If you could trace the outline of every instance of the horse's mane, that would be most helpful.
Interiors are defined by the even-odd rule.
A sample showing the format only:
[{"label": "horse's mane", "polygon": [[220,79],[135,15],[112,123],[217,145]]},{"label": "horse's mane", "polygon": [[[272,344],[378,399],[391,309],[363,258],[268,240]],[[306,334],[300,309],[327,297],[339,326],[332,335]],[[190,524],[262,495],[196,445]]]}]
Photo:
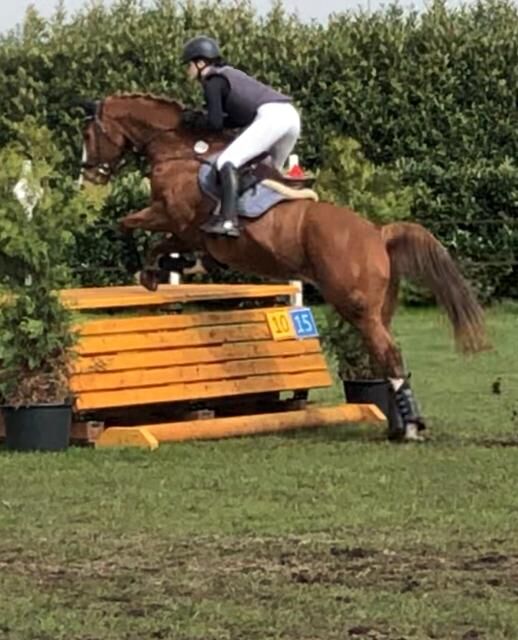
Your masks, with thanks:
[{"label": "horse's mane", "polygon": [[[184,116],[201,114],[198,110],[186,107],[178,100],[161,95],[160,96],[149,92],[118,92],[108,96],[108,99],[123,99],[134,100],[139,99],[148,100],[161,105],[174,109],[179,110]],[[203,128],[194,125],[185,120],[182,125],[187,129],[191,129],[203,133],[211,138],[219,137],[218,134]],[[229,132],[220,134],[224,139],[229,136]],[[230,142],[236,135],[230,135]]]},{"label": "horse's mane", "polygon": [[169,106],[174,107],[183,111],[185,108],[183,104],[177,100],[166,96],[158,95],[148,92],[119,92],[112,95],[111,98],[135,99],[139,98],[149,100],[163,104]]}]

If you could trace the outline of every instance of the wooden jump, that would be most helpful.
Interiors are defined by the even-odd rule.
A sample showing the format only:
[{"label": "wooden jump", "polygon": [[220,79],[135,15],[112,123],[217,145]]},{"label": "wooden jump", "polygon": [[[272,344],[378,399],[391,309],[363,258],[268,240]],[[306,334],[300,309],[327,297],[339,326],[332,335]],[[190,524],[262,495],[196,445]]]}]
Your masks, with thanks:
[{"label": "wooden jump", "polygon": [[[79,323],[80,338],[71,379],[71,390],[75,399],[74,440],[94,442],[96,447],[137,446],[155,449],[160,443],[199,439],[212,439],[352,422],[382,422],[385,418],[376,406],[344,404],[334,407],[314,407],[308,401],[309,390],[332,386],[332,379],[317,337],[298,338],[293,332],[281,333],[295,308],[291,303],[298,291],[295,285],[161,285],[155,294],[138,286],[74,289],[61,292],[62,299],[73,309],[88,313],[88,320]],[[234,300],[237,308],[214,309],[219,302]],[[210,303],[210,310],[197,310],[205,303]],[[197,306],[196,312],[188,310],[191,303]],[[280,320],[280,334],[274,329]],[[254,308],[238,308],[249,303]],[[90,317],[102,311],[102,317]]]},{"label": "wooden jump", "polygon": [[71,389],[76,395],[76,407],[79,411],[154,403],[219,398],[250,394],[330,386],[331,380],[318,340],[295,340],[276,342],[271,339],[265,316],[268,309],[160,316],[144,315],[136,318],[90,321],[82,328],[77,360],[71,382]]}]

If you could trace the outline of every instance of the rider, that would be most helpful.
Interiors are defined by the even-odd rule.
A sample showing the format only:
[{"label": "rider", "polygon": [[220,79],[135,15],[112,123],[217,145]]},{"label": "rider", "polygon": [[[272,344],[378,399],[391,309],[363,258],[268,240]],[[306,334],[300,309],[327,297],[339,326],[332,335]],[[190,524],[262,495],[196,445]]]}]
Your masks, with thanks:
[{"label": "rider", "polygon": [[183,63],[188,64],[187,72],[190,79],[201,81],[206,101],[207,113],[200,125],[219,132],[225,128],[246,128],[220,155],[216,164],[223,190],[220,214],[212,217],[202,228],[205,232],[235,237],[239,236],[237,220],[238,170],[241,166],[265,152],[270,154],[272,165],[280,171],[300,136],[301,124],[300,117],[290,98],[224,62],[217,42],[208,36],[199,36],[187,41],[183,51]]}]

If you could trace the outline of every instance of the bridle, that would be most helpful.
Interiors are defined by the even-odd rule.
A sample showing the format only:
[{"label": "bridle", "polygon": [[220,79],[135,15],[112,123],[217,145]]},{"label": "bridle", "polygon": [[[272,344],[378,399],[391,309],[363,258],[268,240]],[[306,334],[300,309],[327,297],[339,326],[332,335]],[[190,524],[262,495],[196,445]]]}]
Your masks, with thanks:
[{"label": "bridle", "polygon": [[110,136],[102,120],[103,116],[104,102],[98,100],[95,104],[95,111],[93,115],[89,115],[85,118],[85,122],[93,122],[95,134],[95,159],[91,161],[82,160],[81,165],[81,170],[95,170],[98,175],[104,178],[110,178],[122,165],[124,161],[106,162],[101,162],[101,134],[114,146],[118,148],[119,144]]}]

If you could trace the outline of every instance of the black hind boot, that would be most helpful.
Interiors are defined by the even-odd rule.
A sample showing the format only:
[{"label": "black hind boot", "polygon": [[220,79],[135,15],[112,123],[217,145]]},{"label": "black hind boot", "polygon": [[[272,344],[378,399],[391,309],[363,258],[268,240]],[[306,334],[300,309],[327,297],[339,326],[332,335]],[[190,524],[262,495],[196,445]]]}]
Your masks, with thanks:
[{"label": "black hind boot", "polygon": [[396,440],[422,440],[423,438],[418,433],[426,428],[425,422],[421,416],[418,404],[414,395],[408,379],[408,378],[396,388],[395,381],[391,380],[392,392],[393,393],[399,419],[396,424],[390,426],[389,438]]}]

